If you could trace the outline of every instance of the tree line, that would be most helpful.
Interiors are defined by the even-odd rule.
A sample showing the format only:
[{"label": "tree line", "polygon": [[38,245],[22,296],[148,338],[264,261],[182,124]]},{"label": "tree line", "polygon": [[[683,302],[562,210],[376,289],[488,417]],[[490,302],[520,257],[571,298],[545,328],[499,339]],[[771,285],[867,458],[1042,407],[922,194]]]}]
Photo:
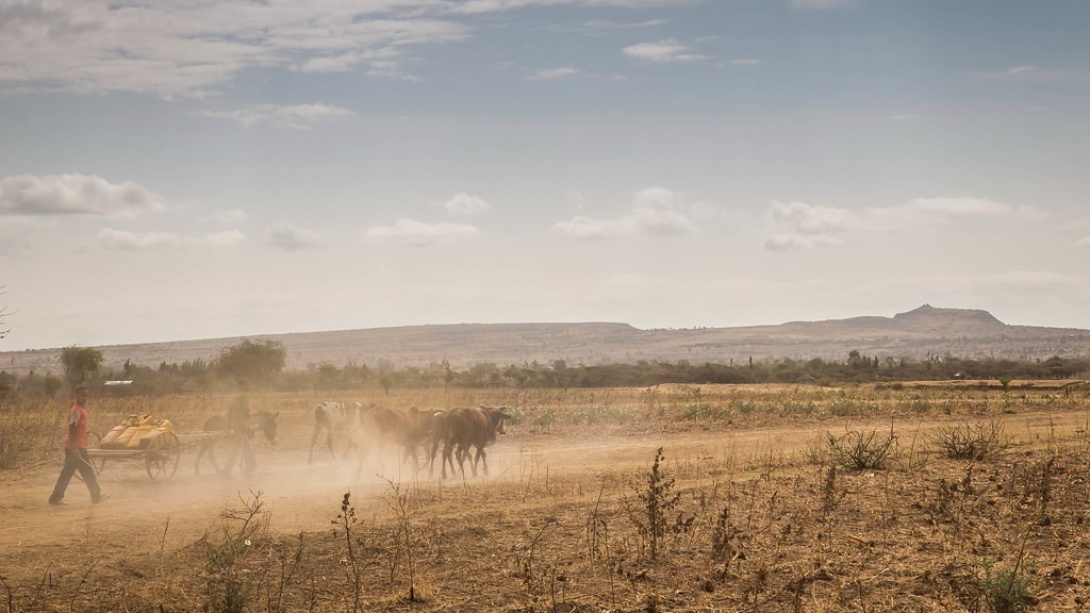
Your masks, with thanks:
[{"label": "tree line", "polygon": [[277,341],[245,341],[221,350],[214,358],[147,366],[127,360],[119,370],[103,368],[103,353],[95,348],[67,347],[58,356],[64,370],[64,376],[30,374],[20,377],[0,371],[0,397],[14,394],[53,397],[80,383],[100,383],[107,394],[128,395],[154,395],[232,391],[242,378],[262,390],[324,393],[371,388],[388,391],[392,388],[564,388],[647,386],[668,383],[698,384],[731,383],[806,383],[824,385],[851,383],[962,379],[991,380],[1090,378],[1090,357],[1053,357],[1042,360],[1021,361],[996,358],[962,358],[946,355],[915,359],[867,356],[852,350],[843,360],[809,359],[746,360],[739,363],[646,361],[597,365],[569,365],[563,360],[502,365],[485,362],[458,369],[443,361],[423,366],[398,367],[382,358],[373,366],[351,363],[339,366],[323,362],[298,370],[286,370],[286,348]]}]

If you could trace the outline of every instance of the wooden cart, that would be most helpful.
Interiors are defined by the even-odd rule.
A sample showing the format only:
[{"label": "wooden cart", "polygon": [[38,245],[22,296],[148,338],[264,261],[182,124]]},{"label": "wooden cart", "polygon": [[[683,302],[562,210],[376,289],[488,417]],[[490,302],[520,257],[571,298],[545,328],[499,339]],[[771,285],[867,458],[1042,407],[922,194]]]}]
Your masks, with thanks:
[{"label": "wooden cart", "polygon": [[[197,446],[207,446],[226,434],[220,431],[197,431],[193,432],[166,432],[149,441],[148,447],[136,449],[105,449],[98,446],[100,435],[89,433],[93,443],[87,449],[97,473],[101,473],[108,461],[129,460],[143,460],[149,478],[158,481],[172,478],[176,472],[183,448],[189,448]],[[212,460],[215,466],[215,459],[212,455]]]}]

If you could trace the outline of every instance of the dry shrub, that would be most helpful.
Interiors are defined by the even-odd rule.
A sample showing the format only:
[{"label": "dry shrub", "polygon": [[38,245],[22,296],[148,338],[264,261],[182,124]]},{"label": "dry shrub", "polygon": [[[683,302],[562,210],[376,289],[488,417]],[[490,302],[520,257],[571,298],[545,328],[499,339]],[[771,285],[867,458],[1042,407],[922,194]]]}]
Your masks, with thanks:
[{"label": "dry shrub", "polygon": [[952,459],[963,459],[979,461],[992,458],[996,454],[1008,448],[1010,444],[1009,439],[1005,434],[1003,427],[997,419],[991,421],[976,423],[964,422],[951,426],[940,427],[929,439],[932,445],[943,455]]},{"label": "dry shrub", "polygon": [[848,430],[843,436],[837,437],[827,433],[827,444],[831,458],[836,464],[850,470],[876,470],[885,468],[887,460],[891,452],[895,449],[897,438],[892,426],[887,434],[879,434],[877,430],[866,432],[855,430]]},{"label": "dry shrub", "polygon": [[218,540],[207,534],[203,540],[207,548],[207,557],[204,569],[207,605],[214,610],[230,613],[242,613],[248,609],[256,578],[252,568],[247,562],[257,540],[268,538],[269,515],[261,498],[262,493],[250,491],[250,498],[239,497],[239,506],[226,509],[221,516],[224,522]]}]

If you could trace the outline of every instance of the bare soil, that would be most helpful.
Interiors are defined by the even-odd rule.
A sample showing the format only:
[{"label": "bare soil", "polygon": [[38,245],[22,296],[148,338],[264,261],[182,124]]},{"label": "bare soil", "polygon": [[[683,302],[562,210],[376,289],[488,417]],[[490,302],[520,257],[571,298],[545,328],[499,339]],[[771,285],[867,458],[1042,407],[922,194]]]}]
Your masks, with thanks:
[{"label": "bare soil", "polygon": [[[697,421],[677,433],[590,428],[578,435],[527,432],[513,426],[489,452],[490,477],[440,480],[399,465],[392,454],[361,469],[322,450],[310,465],[304,415],[277,447],[255,446],[260,469],[250,478],[194,474],[195,449],[185,449],[175,477],[153,482],[139,459],[108,462],[99,478],[108,501],[92,506],[85,486],[75,478],[61,507],[46,504],[61,461],[0,475],[0,610],[14,611],[377,611],[1000,611],[989,599],[988,576],[1010,568],[1031,593],[1023,605],[1049,611],[1081,610],[1090,594],[1090,539],[1085,535],[1090,504],[1085,409],[1005,415],[799,422],[749,428]],[[948,460],[926,450],[928,438],[937,428],[967,421],[998,421],[1012,438],[1008,451],[978,462]],[[830,471],[825,437],[853,430],[885,433],[895,427],[898,452],[886,470]],[[664,449],[663,473],[679,498],[667,521],[692,519],[688,530],[665,531],[651,560],[648,534],[637,525],[645,513],[649,471],[658,448]],[[262,527],[225,561],[221,554],[242,524],[223,515],[257,504]],[[346,540],[340,504],[350,491],[351,539]],[[353,570],[362,573],[360,594],[353,590]]]}]

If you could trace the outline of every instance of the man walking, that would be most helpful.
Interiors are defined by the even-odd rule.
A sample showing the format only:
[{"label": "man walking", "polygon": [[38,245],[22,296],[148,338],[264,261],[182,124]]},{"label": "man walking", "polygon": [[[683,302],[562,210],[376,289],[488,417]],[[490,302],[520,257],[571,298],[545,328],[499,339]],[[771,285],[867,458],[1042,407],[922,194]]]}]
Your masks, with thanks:
[{"label": "man walking", "polygon": [[87,432],[88,414],[86,406],[89,391],[85,385],[78,385],[74,391],[74,401],[69,410],[67,434],[65,440],[65,459],[63,467],[49,500],[49,504],[61,504],[67,487],[74,473],[78,471],[82,479],[89,489],[92,502],[96,504],[104,500],[97,482],[96,474],[87,451]]},{"label": "man walking", "polygon": [[240,390],[229,409],[227,417],[229,432],[228,436],[232,442],[232,450],[222,470],[222,476],[226,478],[230,476],[233,469],[241,453],[243,474],[248,477],[256,468],[256,462],[250,441],[252,435],[250,410],[248,398],[248,381],[240,380],[238,385]]}]

